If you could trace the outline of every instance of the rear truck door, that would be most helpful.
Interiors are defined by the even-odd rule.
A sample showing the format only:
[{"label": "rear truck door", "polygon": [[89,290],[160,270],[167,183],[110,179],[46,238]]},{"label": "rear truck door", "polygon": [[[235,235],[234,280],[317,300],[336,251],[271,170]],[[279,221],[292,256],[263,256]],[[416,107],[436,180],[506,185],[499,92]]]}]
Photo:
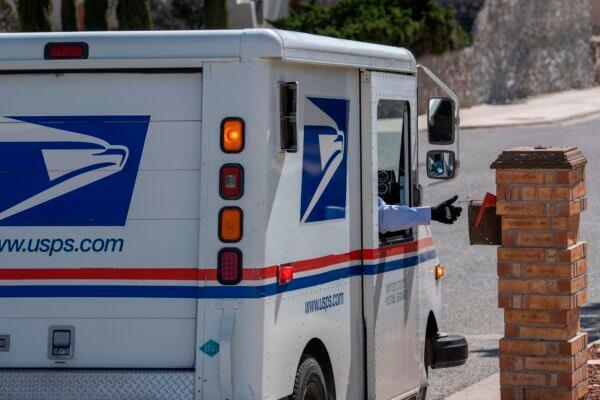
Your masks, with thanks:
[{"label": "rear truck door", "polygon": [[414,76],[366,71],[361,74],[361,107],[362,127],[361,132],[362,174],[363,264],[363,311],[366,328],[366,362],[368,399],[392,399],[419,389],[420,357],[418,331],[418,308],[419,304],[417,274],[418,253],[417,228],[383,235],[379,233],[378,208],[378,196],[388,204],[411,205],[411,165],[410,161],[411,131],[416,125],[410,111],[416,109],[416,81]]},{"label": "rear truck door", "polygon": [[192,369],[195,363],[196,301],[199,285],[203,285],[198,269],[199,246],[200,156],[202,75],[200,71],[172,72],[141,70],[124,72],[19,73],[0,76],[0,268],[0,335],[10,336],[10,348],[0,353],[0,368],[173,368]]}]

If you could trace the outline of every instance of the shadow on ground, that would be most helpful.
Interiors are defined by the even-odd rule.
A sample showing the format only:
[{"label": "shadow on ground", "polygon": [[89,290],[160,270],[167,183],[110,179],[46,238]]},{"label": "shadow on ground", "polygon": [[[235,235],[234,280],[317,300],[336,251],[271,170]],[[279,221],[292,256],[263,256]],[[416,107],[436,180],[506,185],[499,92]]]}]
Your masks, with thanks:
[{"label": "shadow on ground", "polygon": [[593,303],[589,303],[581,308],[581,330],[588,333],[588,339],[590,343],[600,339],[600,303],[595,302]]}]

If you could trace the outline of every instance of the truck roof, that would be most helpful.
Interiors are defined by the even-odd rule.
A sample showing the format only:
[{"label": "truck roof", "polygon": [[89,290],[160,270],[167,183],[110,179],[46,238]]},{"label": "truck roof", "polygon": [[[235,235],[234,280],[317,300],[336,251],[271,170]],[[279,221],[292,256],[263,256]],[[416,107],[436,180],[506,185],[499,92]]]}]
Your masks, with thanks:
[{"label": "truck roof", "polygon": [[185,65],[187,61],[274,59],[278,60],[337,66],[344,66],[393,71],[416,72],[416,62],[414,56],[406,49],[295,32],[270,29],[247,29],[243,30],[181,31],[89,32],[15,33],[0,34],[0,70],[20,68],[56,68],[61,63],[67,69],[72,61],[44,60],[44,47],[49,42],[86,42],[89,47],[89,56],[87,60],[77,60],[78,69],[83,66],[100,67],[110,61],[119,62],[125,66],[127,61],[137,61],[144,60],[148,64],[161,65],[160,60],[179,60],[181,65]]}]

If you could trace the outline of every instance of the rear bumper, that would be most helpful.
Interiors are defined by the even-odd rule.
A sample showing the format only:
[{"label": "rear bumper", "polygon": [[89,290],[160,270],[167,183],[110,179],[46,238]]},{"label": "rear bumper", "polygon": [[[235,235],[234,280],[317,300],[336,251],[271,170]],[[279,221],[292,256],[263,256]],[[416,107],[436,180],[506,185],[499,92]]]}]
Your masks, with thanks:
[{"label": "rear bumper", "polygon": [[465,364],[468,357],[468,344],[466,340],[463,336],[455,335],[441,335],[433,339],[432,344],[432,357],[431,368],[436,369],[453,367]]}]

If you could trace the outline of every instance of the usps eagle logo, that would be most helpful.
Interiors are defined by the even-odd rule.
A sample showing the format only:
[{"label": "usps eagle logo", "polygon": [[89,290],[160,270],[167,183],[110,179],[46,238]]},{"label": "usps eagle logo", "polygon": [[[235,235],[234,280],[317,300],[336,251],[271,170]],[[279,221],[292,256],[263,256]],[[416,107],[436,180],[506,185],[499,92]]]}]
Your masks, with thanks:
[{"label": "usps eagle logo", "polygon": [[0,118],[0,196],[0,226],[124,226],[127,216],[149,123],[150,116],[47,116],[41,117],[11,116]]},{"label": "usps eagle logo", "polygon": [[300,222],[305,223],[341,219],[346,218],[347,174],[349,100],[332,98],[306,97],[304,104],[304,128],[303,159]]}]

